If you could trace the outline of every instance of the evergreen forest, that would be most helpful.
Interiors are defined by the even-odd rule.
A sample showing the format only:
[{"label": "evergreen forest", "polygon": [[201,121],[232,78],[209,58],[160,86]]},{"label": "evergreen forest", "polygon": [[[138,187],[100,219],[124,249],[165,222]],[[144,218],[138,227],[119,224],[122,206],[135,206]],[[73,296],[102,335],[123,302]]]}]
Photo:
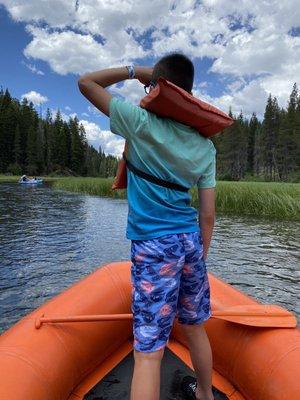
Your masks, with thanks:
[{"label": "evergreen forest", "polygon": [[[119,158],[104,153],[101,146],[98,150],[88,144],[84,128],[76,116],[67,122],[63,120],[60,111],[53,118],[48,108],[45,118],[40,117],[33,104],[25,98],[21,101],[12,97],[8,89],[4,91],[1,87],[0,94],[0,173],[19,175],[25,174],[34,175],[58,175],[102,177],[111,177],[115,175]],[[217,151],[217,178],[223,180],[237,180],[299,181],[300,140],[300,98],[296,82],[292,89],[286,109],[279,107],[277,99],[270,94],[267,101],[262,122],[254,112],[249,120],[244,117],[242,112],[235,117],[229,109],[229,113],[235,120],[234,124],[212,138]]]}]

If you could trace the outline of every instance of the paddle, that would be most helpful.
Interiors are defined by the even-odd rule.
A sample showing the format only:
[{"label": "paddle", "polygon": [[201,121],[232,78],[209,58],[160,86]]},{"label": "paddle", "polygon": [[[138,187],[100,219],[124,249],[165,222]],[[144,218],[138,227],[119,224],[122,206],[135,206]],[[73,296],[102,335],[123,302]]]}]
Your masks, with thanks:
[{"label": "paddle", "polygon": [[[291,312],[277,305],[261,305],[240,305],[221,310],[212,310],[212,318],[222,319],[227,321],[249,326],[262,327],[285,328],[295,328],[297,325],[297,319]],[[57,323],[80,322],[88,322],[107,321],[132,319],[134,315],[130,314],[113,314],[91,315],[70,316],[64,317],[44,317],[44,315],[36,319],[35,324],[36,329],[40,328],[43,323]]]},{"label": "paddle", "polygon": [[221,310],[217,310],[213,311],[212,317],[244,325],[259,327],[267,327],[290,328],[295,328],[297,325],[297,320],[294,314],[290,312],[282,307],[275,305],[262,305],[259,304],[255,305],[241,305],[233,306],[229,308]]}]

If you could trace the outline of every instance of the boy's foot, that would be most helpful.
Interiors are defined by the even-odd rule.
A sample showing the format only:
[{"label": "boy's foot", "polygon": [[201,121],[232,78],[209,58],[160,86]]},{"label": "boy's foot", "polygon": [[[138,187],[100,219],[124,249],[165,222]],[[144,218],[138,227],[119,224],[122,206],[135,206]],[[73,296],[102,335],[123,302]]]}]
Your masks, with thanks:
[{"label": "boy's foot", "polygon": [[182,381],[181,384],[181,389],[187,398],[187,400],[214,400],[214,396],[205,398],[203,397],[199,397],[199,395],[197,391],[197,381],[194,377],[190,376],[185,376]]}]

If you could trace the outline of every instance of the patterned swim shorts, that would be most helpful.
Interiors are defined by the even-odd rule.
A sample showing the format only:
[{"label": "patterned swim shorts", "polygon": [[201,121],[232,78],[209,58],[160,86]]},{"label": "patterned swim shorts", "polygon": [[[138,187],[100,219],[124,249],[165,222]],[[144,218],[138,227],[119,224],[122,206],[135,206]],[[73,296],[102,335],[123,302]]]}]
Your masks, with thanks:
[{"label": "patterned swim shorts", "polygon": [[149,240],[131,240],[131,262],[132,302],[134,346],[135,350],[142,352],[152,352],[164,348],[168,342],[175,316],[178,317],[178,322],[182,324],[201,324],[211,317],[210,290],[207,272],[207,268],[203,256],[203,243],[199,232],[188,233],[172,234]]}]

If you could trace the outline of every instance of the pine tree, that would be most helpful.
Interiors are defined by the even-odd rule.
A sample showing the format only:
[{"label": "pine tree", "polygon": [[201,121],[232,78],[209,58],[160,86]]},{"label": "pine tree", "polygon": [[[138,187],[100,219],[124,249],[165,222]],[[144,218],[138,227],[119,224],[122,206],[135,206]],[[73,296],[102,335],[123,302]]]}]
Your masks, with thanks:
[{"label": "pine tree", "polygon": [[296,106],[295,121],[295,132],[296,152],[296,165],[295,172],[299,173],[298,174],[298,178],[299,178],[299,174],[300,158],[300,94],[298,94],[297,102]]},{"label": "pine tree", "polygon": [[257,129],[258,129],[259,123],[255,113],[253,113],[249,123],[248,140],[248,149],[247,154],[248,152],[247,167],[247,171],[253,175],[254,173],[254,162],[255,142],[255,137]]},{"label": "pine tree", "polygon": [[64,149],[62,148],[63,144],[63,121],[62,119],[60,110],[58,110],[56,114],[53,126],[52,135],[53,133],[53,139],[51,143],[51,149],[53,168],[55,170],[60,170],[63,160],[63,153]]},{"label": "pine tree", "polygon": [[32,128],[35,132],[37,130],[38,120],[38,116],[31,101],[29,104],[27,98],[24,98],[21,103],[20,108],[19,124],[20,128],[20,132],[21,146],[22,151],[21,162],[23,168],[27,165],[28,161],[27,147],[29,130]]},{"label": "pine tree", "polygon": [[79,130],[79,134],[81,146],[82,156],[82,163],[81,167],[80,174],[86,176],[87,172],[87,165],[85,161],[87,148],[88,147],[85,130],[83,125],[81,124],[80,123]]},{"label": "pine tree", "polygon": [[102,177],[107,177],[106,168],[107,168],[106,157],[105,157],[101,159],[100,167],[100,171],[99,175]]},{"label": "pine tree", "polygon": [[[297,160],[299,152],[299,135],[300,125],[297,126],[297,112],[298,90],[295,82],[289,100],[288,105],[287,112],[284,113],[280,126],[279,141],[280,146],[277,151],[278,158],[283,161],[282,168],[282,179],[287,180],[289,174],[293,173],[297,168]],[[282,149],[283,154],[280,154],[280,149]]]},{"label": "pine tree", "polygon": [[27,149],[26,147],[27,153],[27,170],[29,174],[37,174],[37,133],[33,126],[31,126],[28,133],[27,138]]},{"label": "pine tree", "polygon": [[45,160],[44,156],[45,152],[45,136],[43,122],[40,118],[39,120],[38,129],[37,128],[36,145],[36,158],[37,172],[40,174],[44,172],[45,168]]},{"label": "pine tree", "polygon": [[44,134],[45,147],[44,148],[44,153],[45,171],[48,175],[51,171],[52,173],[52,168],[53,162],[52,162],[53,134],[52,121],[52,117],[49,109],[47,107],[46,113],[46,117],[43,124]]},{"label": "pine tree", "polygon": [[263,174],[264,156],[264,154],[262,150],[263,148],[263,129],[262,124],[259,124],[255,132],[254,155],[253,153],[253,171],[254,175],[258,177],[259,176]]},{"label": "pine tree", "polygon": [[0,172],[6,172],[9,165],[13,162],[14,154],[14,134],[17,122],[16,117],[16,104],[12,99],[8,90],[6,89],[1,101],[0,120]]},{"label": "pine tree", "polygon": [[264,115],[263,130],[263,148],[262,150],[264,155],[263,160],[264,174],[268,180],[275,180],[276,178],[277,167],[276,162],[276,148],[278,139],[279,123],[279,108],[276,97],[272,98],[270,93],[267,102],[267,104]]},{"label": "pine tree", "polygon": [[70,130],[68,124],[64,121],[63,127],[61,131],[61,141],[60,139],[61,147],[61,164],[63,168],[70,168],[71,166],[71,137]]},{"label": "pine tree", "polygon": [[84,156],[85,158],[84,149],[84,145],[82,141],[81,133],[80,131],[78,118],[75,115],[74,119],[70,118],[69,124],[71,135],[71,166],[73,171],[79,175],[81,174],[83,169],[84,169]]},{"label": "pine tree", "polygon": [[247,165],[247,152],[248,130],[248,123],[244,121],[242,111],[237,118],[231,114],[231,117],[235,120],[234,124],[222,132],[217,140],[217,163],[220,176],[224,179],[237,180],[244,178]]},{"label": "pine tree", "polygon": [[[68,122],[63,122],[59,110],[54,121],[48,108],[45,119],[39,118],[33,104],[25,98],[20,103],[17,99],[13,99],[7,89],[0,88],[0,172],[7,172],[20,173],[25,170],[31,173],[44,173],[49,174],[55,171],[62,171],[69,169],[79,175],[101,176],[106,177],[115,175],[118,159],[111,155],[106,155],[101,146],[98,151],[88,144],[84,128],[79,122],[77,118],[70,118]],[[291,180],[299,178],[300,146],[300,99],[296,83],[295,82],[286,109],[279,109],[276,98],[272,99],[271,93],[267,102],[263,121],[259,122],[254,112],[250,121],[244,119],[242,113],[237,117],[233,117],[231,108],[228,113],[236,120],[233,125],[212,138],[217,150],[217,158],[218,178],[239,180],[244,178],[246,172],[269,179]]]},{"label": "pine tree", "polygon": [[10,94],[7,88],[5,91],[5,93],[3,93],[3,88],[1,91],[0,112],[1,115],[3,111],[4,113],[10,105],[12,101],[11,95]]},{"label": "pine tree", "polygon": [[21,146],[21,141],[20,130],[19,125],[16,125],[14,141],[14,162],[18,165],[20,166],[21,164],[21,153],[22,155]]}]

